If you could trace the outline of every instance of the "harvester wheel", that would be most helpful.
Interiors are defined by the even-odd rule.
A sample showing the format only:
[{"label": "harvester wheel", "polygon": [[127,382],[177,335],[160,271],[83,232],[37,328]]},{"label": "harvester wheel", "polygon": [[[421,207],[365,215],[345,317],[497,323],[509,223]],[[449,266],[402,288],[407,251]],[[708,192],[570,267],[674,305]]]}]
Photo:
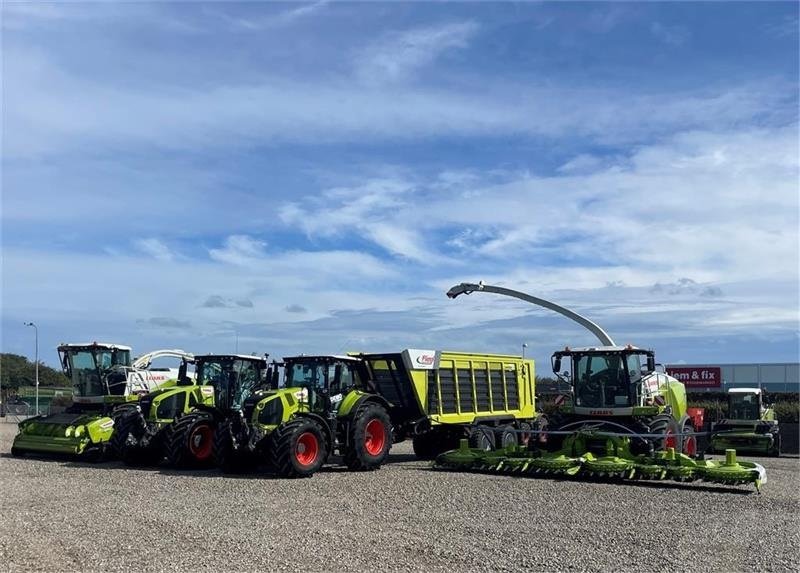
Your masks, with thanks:
[{"label": "harvester wheel", "polygon": [[659,414],[650,422],[648,434],[663,434],[664,438],[651,438],[655,451],[660,451],[665,450],[671,447],[680,453],[680,441],[676,435],[679,431],[678,424],[672,416],[668,414]]},{"label": "harvester wheel", "polygon": [[488,428],[478,426],[471,431],[468,439],[470,447],[487,451],[491,451],[495,449],[495,439],[494,432]]},{"label": "harvester wheel", "polygon": [[414,436],[412,441],[414,454],[420,459],[427,460],[435,458],[437,454],[437,450],[435,442],[435,435],[433,431]]},{"label": "harvester wheel", "polygon": [[496,431],[495,440],[498,449],[504,449],[504,448],[518,445],[517,435],[512,426],[503,426]]},{"label": "harvester wheel", "polygon": [[215,424],[210,416],[202,414],[190,414],[180,418],[173,424],[167,445],[167,458],[169,465],[179,468],[198,467],[209,466],[212,462]]},{"label": "harvester wheel", "polygon": [[325,433],[319,423],[312,419],[306,418],[297,418],[286,423],[275,429],[270,436],[270,443],[271,463],[279,475],[289,478],[309,477],[321,467],[327,458],[328,448]]},{"label": "harvester wheel", "polygon": [[256,465],[254,460],[249,454],[249,452],[237,452],[234,445],[234,434],[231,420],[226,418],[217,428],[214,434],[213,449],[213,456],[215,464],[225,473],[237,473],[247,471],[251,469]]},{"label": "harvester wheel", "polygon": [[378,404],[368,403],[356,411],[348,427],[347,449],[344,453],[344,462],[349,469],[359,471],[378,469],[387,459],[392,443],[391,421],[388,414],[384,408]]},{"label": "harvester wheel", "polygon": [[11,455],[14,457],[22,457],[25,455],[25,451],[15,447],[11,447]]},{"label": "harvester wheel", "polygon": [[681,432],[683,435],[681,439],[682,445],[681,452],[686,455],[693,458],[697,455],[697,438],[694,434],[694,429],[690,421],[686,420],[683,425]]}]

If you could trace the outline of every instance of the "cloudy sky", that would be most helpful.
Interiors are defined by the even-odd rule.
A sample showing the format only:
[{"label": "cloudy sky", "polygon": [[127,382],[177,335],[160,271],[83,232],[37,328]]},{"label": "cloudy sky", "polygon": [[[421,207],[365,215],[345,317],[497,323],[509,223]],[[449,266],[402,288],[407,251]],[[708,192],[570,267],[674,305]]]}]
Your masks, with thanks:
[{"label": "cloudy sky", "polygon": [[197,3],[54,4],[5,2],[3,7],[2,248],[2,351],[32,355],[33,333],[24,320],[39,324],[41,356],[51,364],[60,341],[104,340],[130,344],[139,352],[167,346],[202,352],[267,352],[275,355],[414,347],[519,353],[524,342],[545,375],[555,348],[594,342],[592,336],[564,318],[511,299],[480,293],[450,301],[443,294],[454,283],[483,280],[563,303],[601,324],[617,341],[655,348],[660,361],[669,363],[798,361],[798,172],[798,3],[428,3]]}]

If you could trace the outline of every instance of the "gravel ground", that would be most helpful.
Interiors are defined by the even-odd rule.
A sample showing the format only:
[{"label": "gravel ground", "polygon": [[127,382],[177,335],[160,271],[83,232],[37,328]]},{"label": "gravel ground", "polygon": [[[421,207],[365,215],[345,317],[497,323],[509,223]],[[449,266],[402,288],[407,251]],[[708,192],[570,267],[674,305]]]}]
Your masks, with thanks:
[{"label": "gravel ground", "polygon": [[800,571],[800,462],[797,458],[763,459],[769,478],[760,496],[743,486],[725,489],[694,484],[636,484],[628,486],[486,475],[435,472],[412,456],[409,443],[394,446],[390,464],[375,473],[351,473],[333,465],[307,480],[283,480],[264,475],[229,477],[212,470],[178,473],[162,469],[129,469],[116,462],[92,466],[75,462],[11,457],[8,453],[17,427],[0,423],[0,490],[3,502],[0,524],[0,570],[86,571],[90,570],[331,571],[462,571]]}]

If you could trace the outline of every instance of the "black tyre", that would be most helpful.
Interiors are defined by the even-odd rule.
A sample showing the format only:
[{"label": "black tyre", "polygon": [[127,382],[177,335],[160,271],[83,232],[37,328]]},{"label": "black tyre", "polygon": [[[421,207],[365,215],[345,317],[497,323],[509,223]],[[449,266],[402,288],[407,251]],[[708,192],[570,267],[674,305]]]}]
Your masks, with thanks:
[{"label": "black tyre", "polygon": [[768,455],[772,457],[779,457],[781,452],[781,437],[779,433],[774,434],[774,440],[772,449],[769,451]]},{"label": "black tyre", "polygon": [[190,414],[180,418],[175,422],[166,438],[166,451],[168,464],[177,468],[190,468],[209,467],[213,462],[213,454],[215,426],[213,417],[203,414]]},{"label": "black tyre", "polygon": [[292,478],[309,477],[322,467],[329,452],[324,430],[317,421],[307,418],[298,418],[281,425],[272,432],[269,445],[270,461],[276,472],[283,477]]},{"label": "black tyre", "polygon": [[256,465],[254,457],[248,452],[237,451],[234,441],[233,421],[227,418],[219,425],[214,433],[213,448],[213,457],[215,465],[221,469],[224,473],[239,473],[252,470]]},{"label": "black tyre", "polygon": [[384,408],[378,404],[370,403],[358,408],[348,427],[347,449],[344,453],[344,463],[350,470],[365,471],[378,469],[387,459],[392,443],[391,421],[388,414]]},{"label": "black tyre", "polygon": [[142,440],[146,431],[146,425],[143,417],[138,410],[131,410],[120,416],[116,422],[110,443],[110,448],[116,457],[123,461],[127,465],[132,466],[155,465],[160,461],[160,457],[153,447],[142,445]]},{"label": "black tyre", "polygon": [[678,425],[674,418],[668,414],[660,414],[652,419],[649,425],[648,434],[659,434],[665,437],[650,438],[655,451],[665,450],[670,447],[674,447],[676,451],[681,452],[681,446],[680,439],[676,434],[680,433]]},{"label": "black tyre", "polygon": [[697,456],[698,449],[697,438],[695,434],[695,430],[689,419],[685,420],[681,429],[681,438],[679,442],[681,445],[681,453],[693,458]]},{"label": "black tyre", "polygon": [[495,436],[493,430],[490,428],[480,427],[473,428],[469,435],[468,439],[470,447],[480,449],[486,451],[490,451],[495,449]]},{"label": "black tyre", "polygon": [[15,447],[11,447],[11,455],[14,457],[22,457],[25,455],[25,451]]},{"label": "black tyre", "polygon": [[419,459],[428,460],[435,458],[437,454],[436,451],[435,436],[434,432],[427,432],[427,433],[419,435],[413,437],[412,444],[414,453]]},{"label": "black tyre", "polygon": [[518,440],[516,432],[514,430],[513,426],[504,426],[495,431],[495,443],[497,448],[500,449],[518,445]]}]

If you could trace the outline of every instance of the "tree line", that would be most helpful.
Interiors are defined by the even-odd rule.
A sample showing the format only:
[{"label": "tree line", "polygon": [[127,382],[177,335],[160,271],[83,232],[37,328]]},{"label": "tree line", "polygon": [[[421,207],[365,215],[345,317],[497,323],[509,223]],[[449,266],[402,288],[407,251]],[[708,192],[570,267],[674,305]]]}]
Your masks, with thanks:
[{"label": "tree line", "polygon": [[[0,385],[2,389],[0,400],[4,400],[6,397],[15,395],[21,386],[34,386],[36,380],[35,369],[35,363],[24,356],[10,353],[0,353]],[[59,370],[54,369],[39,361],[39,380],[40,386],[58,386],[62,387],[71,385],[70,380]]]}]

